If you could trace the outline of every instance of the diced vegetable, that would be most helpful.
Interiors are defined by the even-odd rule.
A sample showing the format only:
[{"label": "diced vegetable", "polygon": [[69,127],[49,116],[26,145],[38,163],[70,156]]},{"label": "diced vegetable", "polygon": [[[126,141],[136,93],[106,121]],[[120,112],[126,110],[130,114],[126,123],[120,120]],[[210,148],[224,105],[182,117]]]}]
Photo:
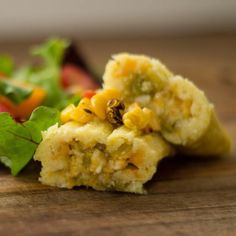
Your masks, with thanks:
[{"label": "diced vegetable", "polygon": [[28,87],[28,88],[23,87],[14,85],[15,84],[11,83],[11,80],[0,80],[0,95],[4,96],[7,98],[15,104],[19,104],[29,97],[31,95],[32,91],[32,89]]},{"label": "diced vegetable", "polygon": [[33,91],[31,96],[27,99],[17,106],[15,108],[15,115],[16,113],[17,117],[28,118],[33,110],[37,107],[41,105],[42,104],[44,99],[46,95],[46,93],[42,88],[38,87],[36,87]]}]

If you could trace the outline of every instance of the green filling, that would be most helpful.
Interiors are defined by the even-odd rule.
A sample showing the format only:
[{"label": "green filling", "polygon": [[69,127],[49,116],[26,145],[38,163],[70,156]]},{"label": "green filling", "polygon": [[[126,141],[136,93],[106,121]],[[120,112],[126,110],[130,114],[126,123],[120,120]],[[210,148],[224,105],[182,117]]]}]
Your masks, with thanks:
[{"label": "green filling", "polygon": [[131,93],[132,96],[149,95],[153,96],[155,93],[155,87],[152,83],[146,76],[138,74],[133,74],[132,77],[130,85],[130,89]]}]

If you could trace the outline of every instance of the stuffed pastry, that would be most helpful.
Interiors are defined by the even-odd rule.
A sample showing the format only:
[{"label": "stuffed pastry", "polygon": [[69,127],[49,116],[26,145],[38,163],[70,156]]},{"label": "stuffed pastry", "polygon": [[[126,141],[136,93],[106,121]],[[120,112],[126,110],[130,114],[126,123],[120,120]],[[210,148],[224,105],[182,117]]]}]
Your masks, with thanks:
[{"label": "stuffed pastry", "polygon": [[104,89],[110,89],[115,88],[120,92],[121,98],[124,102],[129,104],[136,103],[142,107],[149,108],[155,115],[156,121],[161,125],[157,127],[156,131],[160,132],[167,141],[175,145],[182,152],[193,155],[221,155],[230,151],[230,139],[227,133],[221,125],[216,116],[214,106],[209,102],[204,93],[191,82],[183,77],[175,75],[158,60],[143,56],[124,53],[114,56],[108,63],[104,75]]}]

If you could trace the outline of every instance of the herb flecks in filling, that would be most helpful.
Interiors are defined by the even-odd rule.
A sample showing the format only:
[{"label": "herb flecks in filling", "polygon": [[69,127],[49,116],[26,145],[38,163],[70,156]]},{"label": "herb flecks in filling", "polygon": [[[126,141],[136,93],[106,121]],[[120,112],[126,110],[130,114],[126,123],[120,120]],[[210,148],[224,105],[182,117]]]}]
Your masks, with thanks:
[{"label": "herb flecks in filling", "polygon": [[153,85],[151,81],[146,78],[145,76],[138,74],[134,74],[133,77],[131,84],[131,91],[134,96],[147,95],[154,95],[155,90]]},{"label": "herb flecks in filling", "polygon": [[[106,145],[101,143],[97,143],[93,146],[87,147],[85,148],[78,140],[68,144],[69,155],[70,157],[70,163],[67,167],[70,172],[72,172],[76,171],[73,168],[74,163],[77,163],[77,167],[78,171],[83,172],[83,174],[93,174],[96,180],[96,175],[103,173],[112,174],[112,173],[127,168],[128,164],[132,165],[132,161],[127,161],[131,154],[132,146],[128,144],[124,144],[119,147],[116,152],[111,155],[110,151],[107,150]],[[70,173],[71,177],[72,173]]]}]

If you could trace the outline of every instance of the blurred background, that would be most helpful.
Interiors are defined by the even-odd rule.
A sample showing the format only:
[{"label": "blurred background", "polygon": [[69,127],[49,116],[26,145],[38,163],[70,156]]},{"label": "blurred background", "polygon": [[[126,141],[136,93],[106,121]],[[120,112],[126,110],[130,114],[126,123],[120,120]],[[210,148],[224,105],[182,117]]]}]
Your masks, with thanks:
[{"label": "blurred background", "polygon": [[19,1],[13,0],[0,0],[0,40],[31,39],[47,37],[53,35],[58,35],[83,38],[103,38],[144,37],[156,35],[190,34],[205,33],[227,32],[236,30],[236,1],[234,0],[166,0],[99,0],[43,0],[39,1],[33,0],[23,0]]}]

